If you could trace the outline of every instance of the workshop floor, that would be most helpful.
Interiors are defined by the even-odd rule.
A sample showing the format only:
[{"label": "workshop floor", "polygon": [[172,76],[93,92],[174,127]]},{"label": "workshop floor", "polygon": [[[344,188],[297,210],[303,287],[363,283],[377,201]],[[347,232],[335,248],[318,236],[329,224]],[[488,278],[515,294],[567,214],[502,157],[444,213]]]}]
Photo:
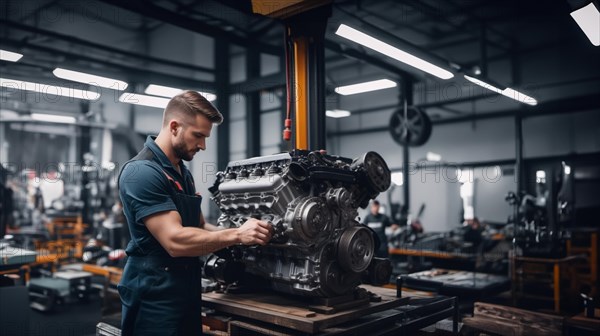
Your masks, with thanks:
[{"label": "workshop floor", "polygon": [[82,336],[95,335],[96,331],[96,326],[101,317],[101,299],[97,297],[93,297],[88,303],[73,303],[59,307],[54,312],[48,313],[44,313],[34,310],[30,310],[30,336]]}]

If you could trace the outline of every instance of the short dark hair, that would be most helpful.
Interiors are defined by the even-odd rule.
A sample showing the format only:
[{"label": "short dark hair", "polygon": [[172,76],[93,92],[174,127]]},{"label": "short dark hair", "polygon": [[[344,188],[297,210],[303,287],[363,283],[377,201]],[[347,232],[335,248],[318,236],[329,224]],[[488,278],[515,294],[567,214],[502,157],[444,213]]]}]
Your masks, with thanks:
[{"label": "short dark hair", "polygon": [[380,203],[378,200],[373,200],[372,203],[374,205],[378,205],[379,207]]},{"label": "short dark hair", "polygon": [[205,116],[209,121],[215,124],[220,124],[223,120],[223,115],[219,112],[217,108],[198,92],[190,90],[186,90],[172,98],[169,102],[164,111],[163,120],[163,127],[174,113],[181,113],[186,117],[194,117],[198,114]]}]

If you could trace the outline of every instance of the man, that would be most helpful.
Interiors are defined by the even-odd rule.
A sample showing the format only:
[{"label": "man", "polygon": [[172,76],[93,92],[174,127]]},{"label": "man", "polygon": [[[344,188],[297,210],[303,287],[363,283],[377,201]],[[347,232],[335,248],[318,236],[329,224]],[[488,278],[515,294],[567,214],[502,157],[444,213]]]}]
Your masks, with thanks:
[{"label": "man", "polygon": [[200,210],[201,197],[196,193],[192,176],[182,161],[190,161],[199,150],[204,150],[213,125],[222,122],[223,117],[215,107],[197,92],[185,91],[171,99],[164,111],[162,128],[156,138],[149,136],[142,151],[124,166],[119,177],[119,191],[132,239],[125,250],[129,257],[120,283],[118,287],[122,303],[122,335],[196,335],[201,333],[200,307],[201,279],[199,257],[235,244],[264,245],[270,240],[272,232],[270,224],[251,218],[238,228],[220,230],[215,226],[206,222]]},{"label": "man", "polygon": [[385,232],[386,227],[391,227],[395,230],[399,227],[395,224],[391,224],[390,220],[385,214],[379,213],[380,207],[380,202],[374,199],[371,203],[370,213],[366,217],[362,223],[367,226],[373,230],[377,236],[380,242],[379,249],[375,253],[375,257],[386,258],[389,256],[388,245],[388,241]]}]

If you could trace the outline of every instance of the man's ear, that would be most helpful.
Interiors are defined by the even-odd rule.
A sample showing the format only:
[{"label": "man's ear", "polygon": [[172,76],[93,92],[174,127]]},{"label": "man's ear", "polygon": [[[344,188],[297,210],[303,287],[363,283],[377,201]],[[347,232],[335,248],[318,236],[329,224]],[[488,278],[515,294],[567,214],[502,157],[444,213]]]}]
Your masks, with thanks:
[{"label": "man's ear", "polygon": [[177,134],[180,130],[181,126],[177,120],[171,120],[169,123],[169,130],[172,134],[176,136]]}]

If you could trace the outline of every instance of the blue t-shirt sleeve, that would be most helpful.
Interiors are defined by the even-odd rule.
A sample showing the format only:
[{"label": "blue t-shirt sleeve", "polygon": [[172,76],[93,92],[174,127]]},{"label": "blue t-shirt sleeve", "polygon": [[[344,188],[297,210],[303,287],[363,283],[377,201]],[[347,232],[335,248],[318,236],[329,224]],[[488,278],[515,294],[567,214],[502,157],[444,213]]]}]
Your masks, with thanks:
[{"label": "blue t-shirt sleeve", "polygon": [[144,218],[153,214],[166,211],[177,210],[169,192],[171,187],[166,177],[159,167],[148,161],[133,161],[125,166],[121,174],[119,181],[120,196],[123,204],[125,213],[129,213],[133,220],[137,223],[143,224]]}]

